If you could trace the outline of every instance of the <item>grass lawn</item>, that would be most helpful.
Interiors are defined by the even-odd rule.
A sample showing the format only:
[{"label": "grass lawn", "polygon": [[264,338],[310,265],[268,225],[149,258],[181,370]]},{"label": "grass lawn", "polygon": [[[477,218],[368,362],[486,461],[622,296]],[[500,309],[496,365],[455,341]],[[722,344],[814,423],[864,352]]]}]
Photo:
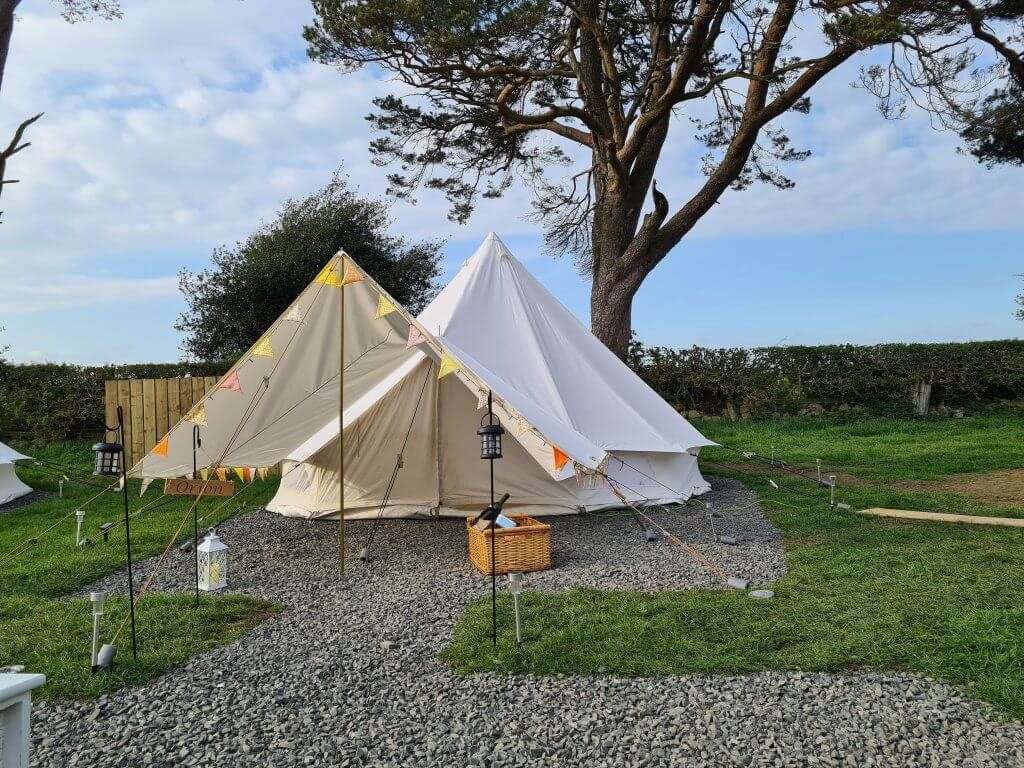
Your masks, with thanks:
[{"label": "grass lawn", "polygon": [[[554,594],[528,593],[521,599],[525,641],[519,650],[513,643],[509,600],[500,605],[502,633],[496,654],[490,646],[490,601],[476,602],[461,619],[443,658],[463,673],[493,670],[533,673],[656,675],[696,673],[742,673],[763,670],[908,670],[967,686],[972,696],[991,701],[1012,717],[1024,717],[1024,593],[1019,586],[1024,567],[1024,529],[888,521],[828,510],[825,492],[797,478],[778,477],[778,482],[822,498],[816,501],[773,489],[762,474],[732,473],[756,491],[770,518],[783,533],[790,573],[774,587],[775,599],[761,603],[734,592],[699,590],[655,594],[578,590]],[[1010,412],[960,420],[899,422],[882,419],[797,419],[702,426],[709,437],[767,454],[767,440],[787,459],[834,461],[879,480],[932,479],[955,471],[1023,467],[1020,436],[1024,434],[1024,414]],[[948,493],[908,492],[861,486],[840,489],[840,498],[858,508],[877,506],[1021,517],[1023,510],[990,506]],[[705,467],[707,474],[725,473]]]},{"label": "grass lawn", "polygon": [[[49,680],[40,695],[73,698],[91,697],[127,685],[138,684],[208,648],[232,641],[277,609],[273,604],[242,595],[206,595],[196,610],[191,594],[146,594],[138,611],[139,661],[131,659],[129,632],[119,638],[116,666],[110,673],[89,675],[91,619],[88,599],[72,599],[65,596],[126,565],[122,496],[106,491],[87,506],[82,533],[98,543],[90,547],[75,547],[75,511],[101,489],[77,482],[65,483],[63,498],[52,497],[0,515],[0,665],[23,664],[29,671],[45,673]],[[153,507],[131,518],[132,550],[136,561],[160,553],[185,517],[192,499],[185,497],[162,497],[162,486],[156,482],[141,499],[139,483],[129,483],[129,502],[132,513],[147,504]],[[210,516],[199,525],[204,529],[238,512],[242,504],[249,507],[267,502],[277,482],[259,481],[250,486],[236,485],[239,498],[217,509],[223,499],[200,501],[199,516]],[[68,477],[99,482],[88,475],[92,458],[88,442],[75,441],[30,452],[36,457],[79,469]],[[58,491],[55,470],[23,463],[17,474],[35,489]],[[100,637],[106,642],[128,611],[127,598],[110,598]],[[105,521],[118,523],[104,543],[98,526]],[[191,537],[191,522],[186,523],[181,536]],[[24,542],[35,537],[36,543],[25,547]]]}]

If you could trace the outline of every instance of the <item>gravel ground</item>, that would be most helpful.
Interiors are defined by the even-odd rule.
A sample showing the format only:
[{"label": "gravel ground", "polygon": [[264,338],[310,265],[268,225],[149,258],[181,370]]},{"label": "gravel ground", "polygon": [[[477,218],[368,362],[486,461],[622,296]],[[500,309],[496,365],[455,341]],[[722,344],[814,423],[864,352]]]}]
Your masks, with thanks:
[{"label": "gravel ground", "polygon": [[[489,580],[469,570],[462,521],[385,521],[379,531],[374,563],[368,568],[356,562],[345,580],[336,575],[337,524],[297,521],[258,511],[232,520],[218,530],[231,549],[231,589],[276,600],[286,609],[235,643],[204,654],[144,686],[83,703],[40,702],[34,712],[35,765],[42,766],[615,766],[804,766],[1024,766],[1024,724],[1003,722],[991,709],[942,684],[915,676],[775,673],[739,677],[541,678],[495,675],[457,676],[436,660],[465,604],[487,592]],[[529,589],[564,589],[573,585],[653,590],[711,584],[712,578],[670,541],[645,542],[631,516],[611,515],[554,519],[555,570],[525,577]],[[739,482],[714,480],[710,496],[717,530],[740,538],[739,546],[711,545],[706,512],[698,508],[656,515],[658,522],[692,543],[730,574],[765,584],[785,573],[778,532],[761,518],[751,495]],[[155,583],[164,590],[188,587],[192,555],[176,552]],[[348,552],[355,558],[370,524],[351,523]]]},{"label": "gravel ground", "polygon": [[5,504],[0,504],[0,515],[5,514],[30,505],[42,500],[54,496],[52,492],[35,490]]}]

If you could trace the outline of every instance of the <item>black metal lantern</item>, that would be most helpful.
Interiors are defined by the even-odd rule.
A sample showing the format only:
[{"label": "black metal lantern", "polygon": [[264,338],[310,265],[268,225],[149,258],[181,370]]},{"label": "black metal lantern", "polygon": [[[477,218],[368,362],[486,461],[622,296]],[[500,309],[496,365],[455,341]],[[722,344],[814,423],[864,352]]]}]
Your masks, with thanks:
[{"label": "black metal lantern", "polygon": [[122,444],[115,442],[101,442],[93,445],[92,449],[95,453],[95,466],[93,475],[114,477],[121,475]]},{"label": "black metal lantern", "polygon": [[[502,458],[502,436],[505,431],[491,409],[482,420],[477,433],[480,437],[481,445],[481,451],[480,458],[484,460],[490,460]],[[484,424],[485,419],[488,423]]]}]

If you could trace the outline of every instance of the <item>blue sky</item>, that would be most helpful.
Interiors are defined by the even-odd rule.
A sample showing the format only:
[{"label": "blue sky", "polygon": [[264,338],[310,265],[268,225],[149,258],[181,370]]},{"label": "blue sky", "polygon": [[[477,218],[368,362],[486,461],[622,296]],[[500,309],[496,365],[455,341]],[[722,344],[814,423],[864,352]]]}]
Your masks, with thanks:
[{"label": "blue sky", "polygon": [[[0,238],[0,325],[12,359],[90,362],[172,360],[181,357],[173,324],[184,305],[176,289],[178,270],[203,268],[213,247],[242,238],[290,196],[305,194],[324,184],[341,162],[364,194],[383,195],[383,173],[368,162],[366,114],[372,97],[395,87],[369,72],[343,75],[305,59],[300,32],[310,13],[306,0],[259,0],[211,4],[197,0],[138,0],[126,4],[124,20],[67,26],[47,0],[24,1],[0,102],[0,132],[7,133],[20,116],[45,110],[31,147],[12,161],[13,176],[25,180],[5,193]],[[649,278],[634,304],[634,326],[644,342],[673,346],[988,339],[1020,336],[1024,326],[1013,318],[1014,296],[1023,288],[1020,201],[1024,170],[987,170],[955,152],[956,138],[934,131],[921,114],[896,123],[882,121],[868,95],[850,88],[856,69],[836,73],[816,95],[813,116],[786,118],[795,144],[813,149],[812,159],[786,169],[798,186],[788,193],[765,188],[730,194]],[[484,203],[466,227],[447,222],[444,200],[425,194],[416,206],[396,203],[394,231],[412,238],[443,238],[449,275],[493,228],[550,290],[586,323],[589,287],[569,261],[543,255],[539,225],[529,220],[529,193],[516,187],[504,200]],[[676,204],[699,182],[699,149],[682,119],[658,173],[659,184]]]}]

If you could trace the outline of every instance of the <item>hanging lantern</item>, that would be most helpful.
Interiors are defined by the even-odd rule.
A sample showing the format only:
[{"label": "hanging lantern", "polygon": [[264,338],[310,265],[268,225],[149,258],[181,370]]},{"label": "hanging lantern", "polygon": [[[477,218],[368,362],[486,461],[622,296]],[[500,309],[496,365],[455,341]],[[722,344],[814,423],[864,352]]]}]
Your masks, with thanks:
[{"label": "hanging lantern", "polygon": [[481,425],[477,431],[481,441],[481,459],[490,460],[502,458],[502,436],[505,432],[498,419],[490,410],[481,421]]},{"label": "hanging lantern", "polygon": [[228,557],[228,548],[219,538],[214,529],[210,528],[207,535],[197,548],[199,571],[198,584],[200,589],[204,591],[215,591],[227,587]]},{"label": "hanging lantern", "polygon": [[122,444],[114,442],[101,442],[93,445],[92,449],[95,453],[95,466],[93,475],[102,476],[117,476],[121,474],[121,464]]}]

